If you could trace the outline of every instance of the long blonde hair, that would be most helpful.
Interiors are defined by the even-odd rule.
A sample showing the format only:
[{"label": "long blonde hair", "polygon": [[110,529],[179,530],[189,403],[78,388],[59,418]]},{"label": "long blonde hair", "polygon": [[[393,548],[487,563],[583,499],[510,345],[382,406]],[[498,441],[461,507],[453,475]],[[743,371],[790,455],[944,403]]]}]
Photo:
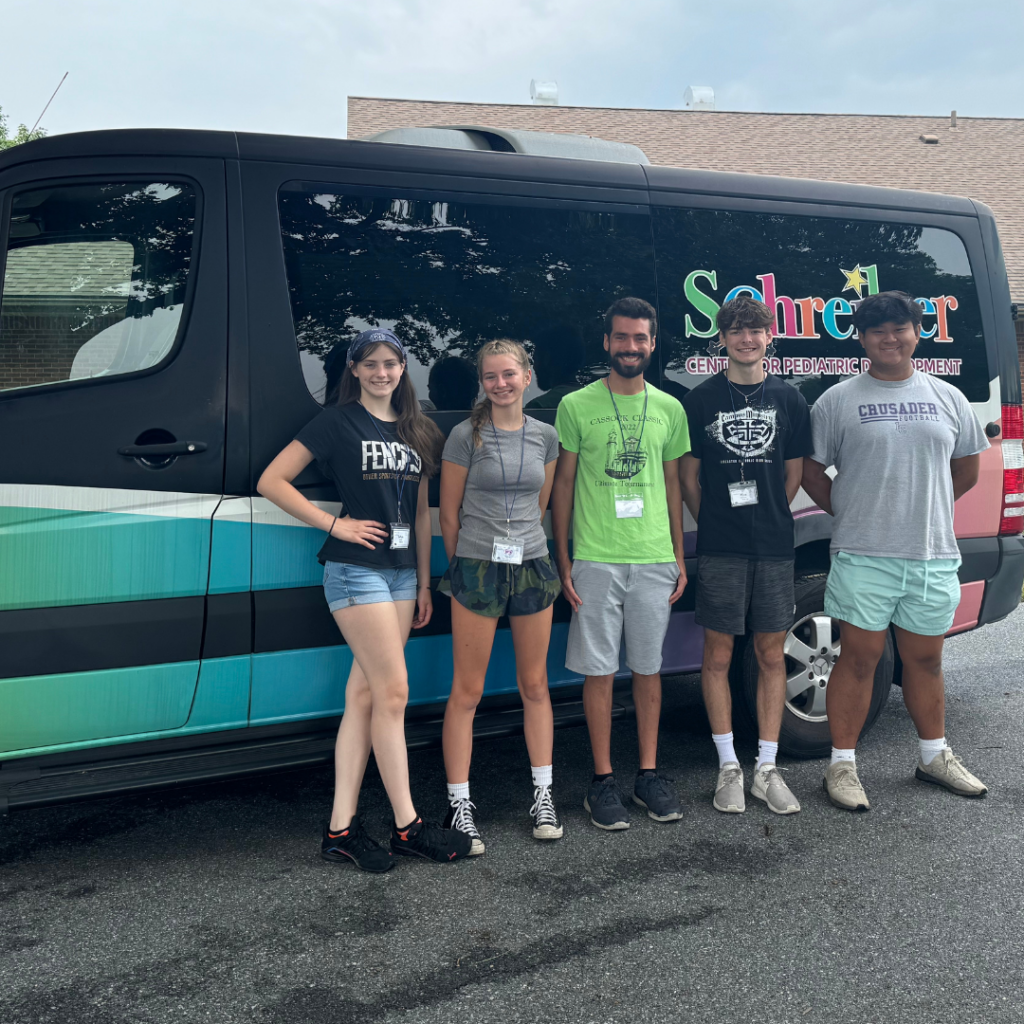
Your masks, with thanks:
[{"label": "long blonde hair", "polygon": [[[485,359],[491,356],[512,356],[519,364],[524,373],[530,372],[531,368],[529,357],[525,349],[520,343],[507,339],[498,339],[487,343],[480,349],[477,358],[478,377],[482,383],[483,366]],[[473,407],[470,418],[474,447],[479,447],[481,443],[480,430],[491,418],[491,400],[485,396]]]}]

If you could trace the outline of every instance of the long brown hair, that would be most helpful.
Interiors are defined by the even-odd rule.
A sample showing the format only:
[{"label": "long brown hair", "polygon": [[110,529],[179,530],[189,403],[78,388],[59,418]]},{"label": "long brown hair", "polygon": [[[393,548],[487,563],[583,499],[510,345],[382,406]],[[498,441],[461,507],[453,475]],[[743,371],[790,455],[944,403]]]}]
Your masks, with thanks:
[{"label": "long brown hair", "polygon": [[[478,376],[482,385],[483,361],[490,356],[507,355],[516,359],[524,373],[528,373],[531,369],[529,357],[524,347],[517,342],[507,339],[498,339],[487,343],[480,349],[477,359]],[[470,418],[474,447],[479,447],[481,443],[480,428],[491,419],[491,400],[485,396],[473,407]]]},{"label": "long brown hair", "polygon": [[[397,414],[396,431],[403,442],[413,448],[420,455],[424,475],[428,477],[435,475],[439,467],[439,458],[444,439],[443,435],[434,422],[423,414],[407,371],[403,373],[391,397],[391,405]],[[359,401],[361,393],[360,381],[351,371],[352,363],[348,361],[338,389],[337,405],[344,405]],[[386,342],[380,342],[361,353],[361,360],[366,358],[383,345],[393,352],[406,368],[406,361],[400,352],[392,345]]]}]

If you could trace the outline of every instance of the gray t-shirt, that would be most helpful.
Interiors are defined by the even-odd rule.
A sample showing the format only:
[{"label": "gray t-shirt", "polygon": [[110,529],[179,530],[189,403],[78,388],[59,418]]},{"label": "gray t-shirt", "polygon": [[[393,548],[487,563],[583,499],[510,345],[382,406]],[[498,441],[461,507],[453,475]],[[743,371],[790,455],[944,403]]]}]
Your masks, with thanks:
[{"label": "gray t-shirt", "polygon": [[[507,486],[503,489],[501,462],[490,423],[480,429],[481,446],[474,447],[471,422],[467,419],[453,428],[444,447],[442,460],[468,468],[456,554],[460,557],[491,560],[494,538],[506,535],[506,494],[509,508],[515,498],[511,521],[511,535],[525,541],[523,560],[541,557],[549,553],[539,508],[539,498],[545,479],[545,466],[558,458],[558,438],[554,427],[527,415],[525,432],[496,430]],[[522,452],[522,477],[516,490]]]},{"label": "gray t-shirt", "polygon": [[815,462],[836,468],[831,500],[835,517],[831,545],[833,552],[924,560],[960,557],[953,527],[953,496],[949,460],[977,454],[990,446],[964,394],[938,378],[917,371],[903,381],[882,381],[864,373],[831,387],[817,400],[811,412]]}]

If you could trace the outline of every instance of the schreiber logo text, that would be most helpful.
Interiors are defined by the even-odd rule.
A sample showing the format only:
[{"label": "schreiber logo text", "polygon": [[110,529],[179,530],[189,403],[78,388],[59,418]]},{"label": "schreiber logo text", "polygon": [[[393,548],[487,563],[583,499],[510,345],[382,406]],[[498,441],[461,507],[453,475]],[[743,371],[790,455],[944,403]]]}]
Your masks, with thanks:
[{"label": "schreiber logo text", "polygon": [[[880,292],[877,265],[862,266],[858,264],[851,270],[838,268],[847,281],[841,292],[851,291],[857,297],[851,301],[839,295],[827,299],[813,295],[797,298],[777,294],[775,273],[754,275],[760,286],[745,284],[732,287],[721,301],[726,302],[746,293],[769,306],[775,313],[774,337],[781,339],[818,339],[822,337],[819,326],[826,336],[836,340],[845,340],[853,337],[854,329],[849,319],[853,312],[853,303],[862,298],[865,290],[869,296]],[[715,319],[721,303],[707,291],[718,289],[718,276],[715,270],[698,269],[690,272],[684,280],[684,295],[700,316],[696,320],[688,313],[685,318],[685,336],[707,338],[717,334]],[[920,338],[938,343],[951,343],[954,339],[950,333],[949,312],[959,309],[959,300],[951,294],[931,297],[919,297],[915,300],[921,305],[925,319]]]},{"label": "schreiber logo text", "polygon": [[[867,358],[775,357],[764,361],[766,372],[777,374],[850,376],[867,371],[871,364]],[[960,375],[963,360],[958,358],[942,359],[921,358],[912,360],[915,370],[943,377]],[[697,376],[711,375],[727,368],[728,362],[726,357],[693,356],[687,359],[684,366],[686,373]]]}]

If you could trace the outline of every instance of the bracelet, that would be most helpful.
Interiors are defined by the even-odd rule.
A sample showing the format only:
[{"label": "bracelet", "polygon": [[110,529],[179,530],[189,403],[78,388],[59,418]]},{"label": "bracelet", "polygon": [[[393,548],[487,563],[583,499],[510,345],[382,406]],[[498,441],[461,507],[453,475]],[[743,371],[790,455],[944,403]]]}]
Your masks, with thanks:
[{"label": "bracelet", "polygon": [[330,537],[333,531],[334,526],[338,520],[338,516],[335,516],[330,527],[327,532]]}]

